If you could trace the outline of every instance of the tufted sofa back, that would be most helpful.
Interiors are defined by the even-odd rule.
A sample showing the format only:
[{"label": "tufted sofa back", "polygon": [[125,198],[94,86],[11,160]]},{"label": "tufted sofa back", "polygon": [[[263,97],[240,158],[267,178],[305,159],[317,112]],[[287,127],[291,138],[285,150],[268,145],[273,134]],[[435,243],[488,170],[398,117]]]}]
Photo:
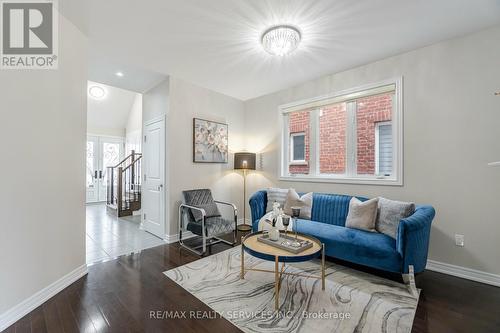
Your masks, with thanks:
[{"label": "tufted sofa back", "polygon": [[[332,194],[314,193],[313,196],[313,203],[312,207],[311,220],[319,222],[341,226],[345,226],[345,223],[349,208],[349,203],[352,197],[347,195]],[[250,205],[252,208],[252,218],[254,221],[261,218],[265,214],[267,203],[267,192],[263,190],[255,193],[250,199]],[[368,198],[360,197],[356,197],[362,201],[366,201]],[[298,193],[302,196],[305,193]],[[254,212],[258,213],[254,216]]]}]

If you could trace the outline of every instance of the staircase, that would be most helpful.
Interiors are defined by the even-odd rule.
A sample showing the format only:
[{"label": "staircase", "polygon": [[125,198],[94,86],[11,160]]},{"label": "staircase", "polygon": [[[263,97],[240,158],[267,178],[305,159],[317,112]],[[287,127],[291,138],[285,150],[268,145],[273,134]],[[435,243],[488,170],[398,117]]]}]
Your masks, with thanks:
[{"label": "staircase", "polygon": [[114,166],[107,168],[107,211],[120,217],[132,215],[133,212],[141,209],[141,164],[142,154],[131,151],[131,154],[124,158],[121,162]]}]

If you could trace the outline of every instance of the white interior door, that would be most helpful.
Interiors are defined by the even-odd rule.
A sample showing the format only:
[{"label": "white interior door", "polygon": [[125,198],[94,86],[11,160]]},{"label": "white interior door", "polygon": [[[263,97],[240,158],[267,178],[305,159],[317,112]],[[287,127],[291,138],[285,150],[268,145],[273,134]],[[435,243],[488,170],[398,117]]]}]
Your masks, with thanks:
[{"label": "white interior door", "polygon": [[144,128],[143,157],[143,168],[144,172],[143,179],[142,207],[143,211],[143,229],[163,239],[165,236],[165,206],[166,202],[165,195],[166,191],[165,182],[165,121],[162,119],[155,121],[146,123]]},{"label": "white interior door", "polygon": [[124,138],[118,138],[98,136],[87,136],[86,175],[86,202],[88,203],[101,202],[106,201],[107,167],[110,166],[114,166],[120,162],[124,156]]}]

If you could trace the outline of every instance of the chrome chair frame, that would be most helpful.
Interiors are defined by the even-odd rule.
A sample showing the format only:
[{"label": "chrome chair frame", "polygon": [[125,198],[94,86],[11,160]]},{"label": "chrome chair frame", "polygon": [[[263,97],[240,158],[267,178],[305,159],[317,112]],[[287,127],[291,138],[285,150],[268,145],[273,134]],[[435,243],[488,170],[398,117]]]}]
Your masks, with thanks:
[{"label": "chrome chair frame", "polygon": [[[238,211],[236,206],[234,204],[226,202],[214,200],[216,204],[226,205],[231,207],[233,211],[235,227],[233,233],[233,242],[231,242],[221,238],[215,236],[207,237],[207,231],[205,226],[206,222],[206,213],[204,209],[194,206],[188,205],[183,203],[179,206],[178,210],[179,228],[179,242],[182,247],[196,254],[201,256],[206,255],[207,247],[221,242],[233,246],[237,243],[237,215]],[[185,243],[182,238],[183,226],[183,219],[186,209],[193,209],[199,211],[202,215],[202,235],[199,237],[202,237],[202,245],[192,247],[186,244]],[[196,250],[201,247],[202,251]]]}]

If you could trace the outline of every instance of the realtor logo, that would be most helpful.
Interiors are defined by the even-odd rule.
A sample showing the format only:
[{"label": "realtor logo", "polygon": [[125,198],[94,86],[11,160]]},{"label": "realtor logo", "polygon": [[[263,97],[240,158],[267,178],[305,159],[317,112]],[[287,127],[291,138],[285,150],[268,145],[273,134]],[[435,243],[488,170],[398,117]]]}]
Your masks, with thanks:
[{"label": "realtor logo", "polygon": [[57,52],[57,28],[58,15],[56,10],[54,1],[33,0],[28,2],[24,2],[11,0],[9,1],[5,0],[0,2],[1,13],[0,15],[2,32],[1,35],[1,57],[0,68],[5,69],[56,69],[58,61]]}]

